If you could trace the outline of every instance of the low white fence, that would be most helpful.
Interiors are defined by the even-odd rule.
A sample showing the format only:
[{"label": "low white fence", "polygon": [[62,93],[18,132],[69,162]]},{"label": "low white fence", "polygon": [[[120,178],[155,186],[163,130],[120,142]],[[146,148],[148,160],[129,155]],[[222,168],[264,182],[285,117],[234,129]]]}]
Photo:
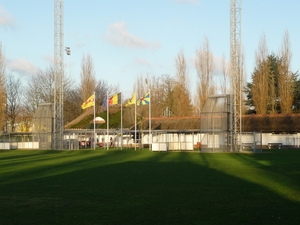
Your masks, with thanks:
[{"label": "low white fence", "polygon": [[153,143],[152,146],[152,151],[168,151],[168,147],[167,143],[157,142],[155,143]]},{"label": "low white fence", "polygon": [[10,149],[10,143],[6,143],[2,142],[1,144],[0,142],[0,148],[1,150],[5,150]]},{"label": "low white fence", "polygon": [[39,142],[0,142],[0,150],[21,149],[39,149]]},{"label": "low white fence", "polygon": [[188,150],[186,151],[192,150],[190,151],[194,150],[194,146],[193,143],[189,142],[155,142],[156,143],[152,143],[152,151],[170,151],[178,150],[183,151]]},{"label": "low white fence", "polygon": [[[128,136],[121,137],[116,135],[98,135],[97,138],[103,143],[109,143],[106,137],[112,137],[114,140],[114,147],[128,147],[150,145],[152,147],[152,151],[167,151],[178,150],[182,151],[187,150],[193,150],[202,145],[210,146],[209,142],[206,143],[204,137],[203,139],[204,134],[196,133],[162,133],[164,132],[157,133],[153,132],[149,138],[149,134],[145,134],[139,138],[139,143],[135,143],[134,139]],[[240,139],[242,147],[250,149],[255,147],[264,149],[269,148],[300,148],[300,133],[290,134],[282,134],[266,133],[254,132],[252,133],[243,133]],[[37,142],[30,142],[28,141],[24,142],[9,141],[5,142],[0,142],[0,150],[19,149],[39,149],[41,143]],[[212,147],[218,148],[218,145],[222,145],[225,144],[221,137],[217,135],[213,138],[217,140]],[[76,140],[81,140],[81,137],[75,134],[71,136]]]}]

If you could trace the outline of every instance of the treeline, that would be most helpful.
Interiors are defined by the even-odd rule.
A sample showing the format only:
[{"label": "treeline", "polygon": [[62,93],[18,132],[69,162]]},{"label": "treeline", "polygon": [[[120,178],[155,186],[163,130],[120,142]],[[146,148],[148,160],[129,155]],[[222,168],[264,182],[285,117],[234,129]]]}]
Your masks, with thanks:
[{"label": "treeline", "polygon": [[[210,49],[209,39],[205,37],[200,47],[196,50],[194,64],[197,75],[196,80],[191,81],[189,77],[187,61],[182,50],[175,56],[175,74],[171,75],[167,74],[152,76],[140,76],[136,79],[132,88],[132,94],[136,92],[137,98],[141,98],[151,89],[151,96],[152,116],[188,116],[199,115],[208,97],[215,94],[232,93],[230,88],[234,82],[240,82],[243,87],[244,97],[243,111],[247,114],[252,113],[263,114],[268,113],[272,114],[279,113],[298,113],[300,109],[300,83],[297,72],[292,72],[290,63],[292,56],[288,32],[286,31],[283,38],[282,46],[278,54],[269,53],[265,36],[262,37],[255,55],[256,64],[251,75],[252,81],[245,84],[244,56],[241,57],[241,80],[235,81],[231,79],[229,64],[223,56],[222,63],[222,72],[216,76],[215,69],[214,56]],[[6,71],[4,56],[0,42],[0,131],[7,130],[8,124],[11,131],[28,131],[35,111],[40,103],[52,103],[54,98],[54,71],[52,66],[39,71],[31,76],[29,81],[25,84],[15,75]],[[105,100],[107,95],[112,95],[120,91],[118,87],[96,76],[92,57],[88,54],[83,56],[81,61],[80,80],[78,84],[66,74],[63,81],[64,91],[64,123],[66,124],[82,114],[81,104],[96,91],[96,105],[101,106]],[[138,107],[139,118],[146,116],[148,108]],[[196,83],[196,90],[192,93],[191,82]],[[123,99],[124,104],[128,99]]]},{"label": "treeline", "polygon": [[269,114],[276,114],[280,113],[284,114],[291,113],[299,113],[300,107],[300,82],[298,76],[298,71],[295,72],[291,71],[291,63],[292,53],[290,45],[289,36],[288,32],[286,30],[282,43],[282,45],[277,55],[273,53],[269,53],[265,36],[261,38],[258,49],[255,56],[256,65],[251,76],[252,80],[252,83],[247,83],[245,89],[246,99],[245,103],[246,109],[246,113]]}]

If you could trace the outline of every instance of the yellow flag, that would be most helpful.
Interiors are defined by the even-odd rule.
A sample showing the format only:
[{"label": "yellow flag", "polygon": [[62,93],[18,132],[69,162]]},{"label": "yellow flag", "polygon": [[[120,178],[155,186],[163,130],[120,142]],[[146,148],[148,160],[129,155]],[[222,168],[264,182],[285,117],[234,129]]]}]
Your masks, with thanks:
[{"label": "yellow flag", "polygon": [[94,94],[88,98],[81,106],[82,109],[85,109],[89,107],[94,106],[95,98]]},{"label": "yellow flag", "polygon": [[125,107],[127,107],[129,105],[135,104],[136,102],[136,94],[134,93],[131,98],[132,99],[130,99],[126,102]]}]

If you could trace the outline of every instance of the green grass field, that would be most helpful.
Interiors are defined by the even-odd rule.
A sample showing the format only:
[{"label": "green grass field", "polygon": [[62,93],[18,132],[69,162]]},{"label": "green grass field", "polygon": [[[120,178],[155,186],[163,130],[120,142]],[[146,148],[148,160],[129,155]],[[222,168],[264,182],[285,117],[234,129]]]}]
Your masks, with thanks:
[{"label": "green grass field", "polygon": [[99,224],[240,224],[300,224],[300,150],[269,150],[260,154],[210,153],[186,152],[153,152],[146,150],[100,150],[92,151],[30,151],[26,150],[0,151],[0,225],[16,224],[20,225],[33,224],[84,224],[88,225]]}]

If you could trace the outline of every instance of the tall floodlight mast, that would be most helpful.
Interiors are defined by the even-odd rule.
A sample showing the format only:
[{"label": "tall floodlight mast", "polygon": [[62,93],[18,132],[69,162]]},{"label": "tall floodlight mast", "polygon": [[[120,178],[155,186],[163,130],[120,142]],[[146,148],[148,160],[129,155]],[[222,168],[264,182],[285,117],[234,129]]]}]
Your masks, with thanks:
[{"label": "tall floodlight mast", "polygon": [[53,110],[54,108],[53,135],[53,140],[52,149],[62,149],[63,133],[63,88],[64,66],[63,68],[64,62],[63,57],[64,53],[63,22],[63,0],[54,0],[54,105]]},{"label": "tall floodlight mast", "polygon": [[242,128],[241,127],[242,102],[241,99],[242,93],[241,95],[242,89],[242,76],[241,53],[241,0],[231,0],[230,5],[230,67],[231,79],[232,101],[232,105],[231,140],[231,151],[237,151],[241,150],[241,140],[240,142]]}]

